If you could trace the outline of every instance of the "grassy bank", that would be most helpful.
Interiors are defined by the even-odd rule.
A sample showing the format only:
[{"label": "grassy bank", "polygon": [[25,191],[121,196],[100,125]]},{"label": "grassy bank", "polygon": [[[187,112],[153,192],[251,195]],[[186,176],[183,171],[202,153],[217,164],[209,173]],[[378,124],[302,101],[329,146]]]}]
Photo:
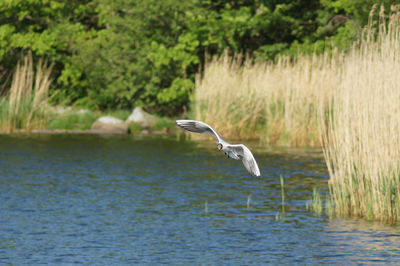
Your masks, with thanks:
[{"label": "grassy bank", "polygon": [[[103,111],[82,109],[70,107],[59,107],[57,108],[51,107],[46,125],[46,129],[55,130],[59,129],[64,130],[89,130],[94,122],[99,118],[103,116],[111,116],[124,121],[132,114],[132,110],[113,110]],[[155,116],[155,123],[151,130],[145,129],[150,133],[170,133],[174,131],[175,127],[175,118]],[[140,125],[131,123],[129,126],[131,135],[141,133],[143,129]]]},{"label": "grassy bank", "polygon": [[[277,63],[251,64],[238,58],[221,57],[210,62],[205,68],[204,75],[198,78],[196,94],[194,98],[195,118],[210,123],[228,139],[242,138],[255,138],[272,144],[317,146],[322,144],[330,176],[329,184],[330,194],[328,201],[329,213],[341,216],[355,216],[384,221],[395,222],[400,219],[400,84],[400,24],[398,8],[392,8],[391,13],[385,16],[384,10],[380,10],[378,21],[370,23],[359,42],[349,51],[344,54],[337,53],[309,56],[299,56],[293,62],[281,57]],[[371,18],[377,13],[374,9],[371,13]]]}]

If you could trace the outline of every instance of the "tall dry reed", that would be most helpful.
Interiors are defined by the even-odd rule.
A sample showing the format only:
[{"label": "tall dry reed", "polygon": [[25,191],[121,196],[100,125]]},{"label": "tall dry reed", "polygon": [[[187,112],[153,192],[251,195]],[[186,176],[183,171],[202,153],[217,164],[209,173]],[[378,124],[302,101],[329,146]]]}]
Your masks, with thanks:
[{"label": "tall dry reed", "polygon": [[274,144],[298,146],[320,146],[320,128],[318,124],[319,104],[327,102],[337,83],[338,74],[341,57],[326,54],[321,56],[300,56],[294,61],[284,57],[279,58],[277,63],[263,63],[251,64],[238,58],[231,58],[225,55],[212,61],[205,67],[203,76],[197,80],[194,107],[196,119],[208,122],[229,139],[259,139],[268,143]]},{"label": "tall dry reed", "polygon": [[34,69],[32,56],[30,53],[23,58],[23,62],[18,63],[12,78],[11,86],[7,93],[0,98],[0,130],[7,132],[11,132],[17,129],[25,129],[28,131],[34,128],[43,128],[45,125],[47,117],[48,97],[48,90],[52,81],[51,77],[51,73],[53,65],[49,65],[41,59]]},{"label": "tall dry reed", "polygon": [[394,222],[398,221],[400,217],[400,22],[398,9],[393,8],[389,20],[389,24],[385,23],[385,15],[382,8],[379,16],[380,20],[377,26],[370,24],[361,40],[360,44],[356,45],[346,57],[338,86],[333,96],[330,107],[329,123],[320,123],[323,128],[325,145],[324,150],[330,175],[329,182],[333,211],[340,216],[358,216],[370,219]]}]

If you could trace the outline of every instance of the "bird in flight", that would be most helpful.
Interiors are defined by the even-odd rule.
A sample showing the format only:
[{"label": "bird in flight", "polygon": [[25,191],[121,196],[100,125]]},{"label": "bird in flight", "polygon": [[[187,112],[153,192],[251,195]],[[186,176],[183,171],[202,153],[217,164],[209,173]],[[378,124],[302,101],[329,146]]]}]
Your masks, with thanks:
[{"label": "bird in flight", "polygon": [[256,176],[260,176],[260,171],[258,167],[257,163],[253,155],[249,149],[245,145],[241,144],[231,144],[225,141],[212,127],[205,123],[200,121],[190,120],[177,120],[176,123],[179,126],[184,129],[192,132],[201,133],[212,134],[216,136],[217,140],[217,145],[218,149],[226,154],[230,158],[238,160],[241,159],[245,167],[252,175]]}]

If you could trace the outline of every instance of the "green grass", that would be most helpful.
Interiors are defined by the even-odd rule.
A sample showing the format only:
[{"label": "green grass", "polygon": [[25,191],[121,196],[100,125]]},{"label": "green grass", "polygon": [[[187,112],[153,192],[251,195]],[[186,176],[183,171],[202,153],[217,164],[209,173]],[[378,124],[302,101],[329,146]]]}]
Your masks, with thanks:
[{"label": "green grass", "polygon": [[8,122],[8,113],[9,105],[7,99],[3,97],[4,98],[0,98],[0,129],[4,130],[7,126]]},{"label": "green grass", "polygon": [[91,125],[100,117],[100,113],[89,111],[85,113],[80,113],[69,111],[62,114],[55,114],[49,115],[49,118],[47,122],[47,127],[52,130],[56,129],[77,130],[86,130],[90,129]]},{"label": "green grass", "polygon": [[129,123],[128,125],[130,133],[134,135],[140,133],[143,129],[139,124],[133,123]]},{"label": "green grass", "polygon": [[[76,130],[86,130],[90,129],[92,125],[99,117],[106,116],[111,116],[125,121],[129,116],[132,112],[129,110],[107,110],[103,112],[97,111],[92,111],[88,110],[87,112],[80,113],[76,110],[73,109],[62,112],[64,113],[58,113],[54,112],[49,115],[47,119],[47,128],[53,130],[57,129]],[[175,119],[167,117],[162,117],[156,116],[156,124],[152,127],[152,131],[160,131],[171,128],[175,126]],[[143,129],[139,124],[131,123],[130,122],[129,127],[131,134],[136,134],[140,133]],[[0,112],[2,107],[1,102],[0,103]]]},{"label": "green grass", "polygon": [[132,110],[122,109],[120,110],[109,110],[102,112],[102,116],[111,116],[119,119],[124,121],[132,114]]}]

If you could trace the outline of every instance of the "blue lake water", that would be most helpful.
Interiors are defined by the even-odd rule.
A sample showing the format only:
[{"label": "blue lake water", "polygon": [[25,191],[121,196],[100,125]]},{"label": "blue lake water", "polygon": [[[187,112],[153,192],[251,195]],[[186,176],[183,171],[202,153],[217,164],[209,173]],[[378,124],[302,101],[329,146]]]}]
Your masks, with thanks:
[{"label": "blue lake water", "polygon": [[[400,227],[349,219],[330,219],[325,216],[319,217],[306,210],[306,201],[311,199],[313,187],[317,186],[326,191],[327,172],[322,154],[316,150],[266,148],[257,143],[246,143],[253,150],[261,171],[261,178],[250,177],[241,162],[229,159],[217,150],[214,141],[194,141],[163,137],[48,135],[27,136],[21,135],[12,136],[2,135],[0,142],[0,264],[53,264],[100,264],[104,265],[127,264],[199,264],[222,265],[275,264],[348,264],[352,263],[383,264],[400,264]],[[280,175],[284,180],[285,199],[282,207]]]}]

